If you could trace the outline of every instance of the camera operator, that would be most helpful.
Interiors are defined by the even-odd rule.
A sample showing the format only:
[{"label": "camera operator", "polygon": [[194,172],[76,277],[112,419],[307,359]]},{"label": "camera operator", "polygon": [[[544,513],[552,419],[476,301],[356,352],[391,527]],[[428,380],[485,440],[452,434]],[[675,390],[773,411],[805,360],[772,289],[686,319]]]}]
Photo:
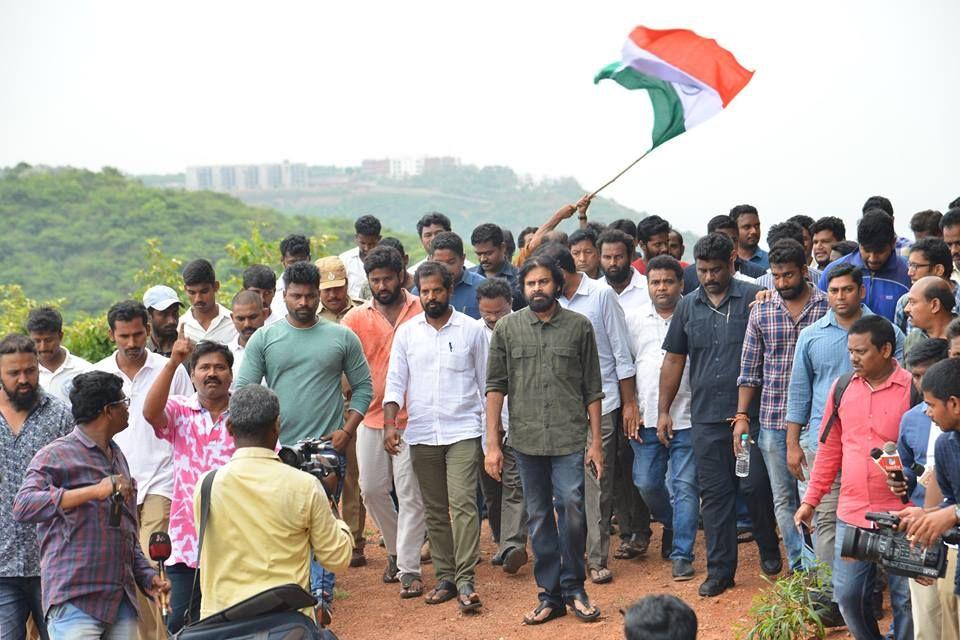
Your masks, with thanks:
[{"label": "camera operator", "polygon": [[38,523],[37,532],[41,550],[41,575],[43,606],[49,635],[52,640],[100,637],[119,640],[135,637],[139,615],[137,587],[150,597],[169,591],[169,582],[162,580],[144,555],[138,540],[138,515],[135,486],[125,457],[113,438],[128,426],[130,399],[124,396],[121,377],[97,370],[76,376],[70,396],[73,416],[77,424],[72,432],[41,449],[34,457],[14,503],[13,515],[18,521]]},{"label": "camera operator", "polygon": [[[888,473],[888,485],[897,496],[909,495],[913,503],[928,508],[936,507],[943,499],[934,477],[934,444],[943,433],[927,415],[928,405],[921,401],[902,417],[897,448],[903,467],[902,476],[898,479],[897,474]],[[957,610],[952,580],[910,580],[911,604],[914,623],[915,640],[959,640],[956,630]],[[914,346],[906,360],[917,394],[921,393],[921,379],[929,367],[947,358],[948,342],[942,339],[927,339]],[[948,550],[948,576],[952,576],[957,559],[957,551],[954,546]],[[923,465],[922,477],[918,478],[914,465]]]},{"label": "camera operator", "polygon": [[[353,549],[353,536],[348,525],[333,516],[328,498],[319,481],[311,475],[284,464],[275,451],[280,429],[280,405],[276,394],[261,385],[248,385],[237,390],[230,399],[227,428],[234,439],[236,450],[230,461],[218,470],[212,486],[209,516],[199,564],[201,588],[201,617],[205,617],[272,587],[294,582],[309,591],[311,553],[321,565],[335,572],[348,567]],[[197,522],[200,516],[200,477],[194,495],[194,511]]]},{"label": "camera operator", "polygon": [[[820,428],[821,442],[806,494],[795,516],[795,523],[810,523],[818,503],[830,490],[838,471],[842,471],[837,514],[837,527],[833,579],[834,595],[848,628],[858,640],[881,639],[871,599],[877,568],[872,562],[841,559],[841,549],[845,529],[851,527],[872,528],[865,516],[866,512],[899,510],[903,503],[887,489],[885,473],[874,463],[870,455],[871,449],[897,439],[901,417],[911,406],[911,376],[895,361],[896,335],[892,324],[880,316],[865,316],[856,321],[848,330],[848,349],[853,369],[853,375],[837,406],[833,406],[835,382],[829,393]],[[905,577],[890,574],[889,580],[896,640],[913,639],[908,581]]]},{"label": "camera operator", "polygon": [[[922,389],[929,417],[945,434],[937,439],[934,452],[936,480],[944,499],[939,507],[926,511],[916,507],[905,509],[898,513],[902,518],[908,537],[915,546],[925,548],[937,543],[939,537],[960,523],[960,507],[957,502],[960,491],[960,359],[953,358],[936,363],[927,370],[922,379]],[[955,595],[960,595],[960,572],[955,572]],[[953,632],[957,634],[957,626],[953,626]],[[960,624],[955,618],[954,625]]]}]

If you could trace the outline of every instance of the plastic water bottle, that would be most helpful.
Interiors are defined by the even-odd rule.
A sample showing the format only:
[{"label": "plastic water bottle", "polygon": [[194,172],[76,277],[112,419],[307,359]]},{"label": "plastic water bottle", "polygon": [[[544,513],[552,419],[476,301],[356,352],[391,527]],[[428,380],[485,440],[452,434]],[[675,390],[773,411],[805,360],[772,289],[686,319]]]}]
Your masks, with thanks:
[{"label": "plastic water bottle", "polygon": [[749,436],[748,434],[741,434],[741,453],[736,455],[735,474],[739,477],[747,477],[749,473],[750,461]]}]

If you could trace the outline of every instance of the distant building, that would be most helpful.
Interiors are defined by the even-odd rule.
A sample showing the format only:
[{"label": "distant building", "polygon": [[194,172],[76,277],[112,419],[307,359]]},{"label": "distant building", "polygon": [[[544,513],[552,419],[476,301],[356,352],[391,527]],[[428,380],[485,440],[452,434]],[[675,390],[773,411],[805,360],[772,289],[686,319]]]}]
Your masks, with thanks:
[{"label": "distant building", "polygon": [[305,189],[308,185],[308,169],[306,164],[285,162],[278,164],[200,166],[188,167],[186,171],[186,189],[191,190],[206,190],[224,192],[276,190],[281,189]]},{"label": "distant building", "polygon": [[460,163],[459,159],[454,157],[422,157],[401,157],[378,159],[364,159],[361,164],[361,174],[365,176],[397,179],[431,173],[437,171],[457,167]]}]

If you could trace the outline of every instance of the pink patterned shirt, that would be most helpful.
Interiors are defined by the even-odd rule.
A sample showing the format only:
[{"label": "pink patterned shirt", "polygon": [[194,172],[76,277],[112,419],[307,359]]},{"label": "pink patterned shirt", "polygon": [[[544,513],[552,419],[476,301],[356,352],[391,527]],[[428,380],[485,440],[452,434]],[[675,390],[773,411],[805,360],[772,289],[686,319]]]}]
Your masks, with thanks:
[{"label": "pink patterned shirt", "polygon": [[223,412],[216,423],[212,422],[210,413],[200,405],[198,394],[189,396],[173,395],[168,398],[165,410],[166,423],[163,427],[154,429],[157,438],[171,442],[173,449],[173,494],[170,511],[169,534],[172,544],[172,553],[166,565],[182,563],[194,569],[197,565],[197,534],[194,523],[193,496],[197,480],[203,473],[222,466],[229,461],[235,449],[234,439],[226,429],[227,410]]}]

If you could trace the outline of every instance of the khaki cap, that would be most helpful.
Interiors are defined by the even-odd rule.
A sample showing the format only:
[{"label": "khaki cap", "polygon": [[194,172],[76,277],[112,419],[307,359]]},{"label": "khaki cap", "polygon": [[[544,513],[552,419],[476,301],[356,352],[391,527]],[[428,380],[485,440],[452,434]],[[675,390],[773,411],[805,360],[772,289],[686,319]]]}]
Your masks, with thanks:
[{"label": "khaki cap", "polygon": [[347,278],[346,267],[340,258],[336,256],[328,256],[318,259],[315,263],[320,273],[320,283],[319,287],[321,290],[326,289],[344,286],[347,284]]}]

